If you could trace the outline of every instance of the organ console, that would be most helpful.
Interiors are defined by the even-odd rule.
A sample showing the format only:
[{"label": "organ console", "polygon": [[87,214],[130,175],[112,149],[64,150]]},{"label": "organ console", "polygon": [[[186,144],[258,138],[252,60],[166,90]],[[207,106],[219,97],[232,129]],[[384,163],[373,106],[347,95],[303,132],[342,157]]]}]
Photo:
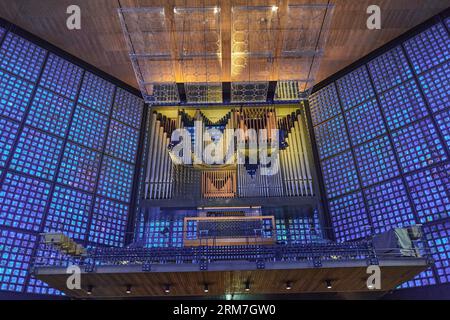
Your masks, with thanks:
[{"label": "organ console", "polygon": [[185,246],[213,246],[236,245],[250,245],[273,244],[276,242],[275,233],[274,216],[240,216],[226,215],[215,217],[188,217],[184,218],[184,240],[183,242]]}]

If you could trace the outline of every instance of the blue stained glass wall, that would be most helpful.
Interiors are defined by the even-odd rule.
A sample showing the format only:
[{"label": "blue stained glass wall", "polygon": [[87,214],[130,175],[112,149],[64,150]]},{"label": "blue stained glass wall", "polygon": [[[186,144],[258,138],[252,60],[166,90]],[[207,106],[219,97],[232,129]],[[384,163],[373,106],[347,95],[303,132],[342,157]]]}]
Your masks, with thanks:
[{"label": "blue stained glass wall", "polygon": [[30,263],[34,247],[36,246],[37,236],[29,233],[9,230],[0,226],[0,280],[1,278],[0,287],[1,291],[23,292],[26,286]]},{"label": "blue stained glass wall", "polygon": [[450,258],[450,252],[449,248],[450,244],[450,222],[447,220],[439,223],[430,225],[426,227],[426,232],[428,236],[428,244],[432,249],[432,256],[435,262],[435,265],[437,272],[438,281],[441,283],[450,283],[450,266],[449,262]]},{"label": "blue stained glass wall", "polygon": [[95,202],[93,214],[91,222],[92,224],[91,230],[89,237],[91,242],[103,244],[110,246],[121,246],[124,242],[127,220],[128,210],[128,206],[123,203],[104,198],[98,197]]},{"label": "blue stained glass wall", "polygon": [[326,122],[315,127],[315,134],[317,138],[318,148],[321,159],[325,159],[349,148],[349,142],[346,134],[345,133],[345,127],[344,120],[342,116],[338,116]]},{"label": "blue stained glass wall", "polygon": [[138,149],[138,134],[140,129],[144,104],[141,98],[68,60],[52,51],[14,33],[14,26],[10,31],[0,28],[0,170],[0,291],[42,294],[62,294],[30,276],[30,259],[41,254],[38,249],[39,233],[50,231],[63,232],[86,246],[123,246],[131,203],[131,193]]},{"label": "blue stained glass wall", "polygon": [[424,233],[435,262],[433,267],[420,274],[414,279],[403,284],[402,289],[450,282],[450,130],[450,83],[449,78],[450,56],[450,34],[442,22],[436,20],[434,24],[384,52],[312,94],[309,101],[311,114],[333,229],[338,242],[353,240],[396,227],[423,224]]},{"label": "blue stained glass wall", "polygon": [[364,203],[363,197],[361,192],[353,193],[331,200],[330,199],[329,208],[332,220],[333,228],[337,238],[342,241],[357,240],[370,234],[370,225],[369,220]]},{"label": "blue stained glass wall", "polygon": [[[179,247],[183,246],[183,237],[184,217],[197,216],[196,210],[166,210],[156,211],[152,210],[150,211],[146,220],[142,225],[143,229],[141,233],[144,237],[142,239],[144,246],[149,248],[168,247]],[[187,223],[186,227],[187,235],[196,234],[197,227]]]},{"label": "blue stained glass wall", "polygon": [[279,217],[275,218],[276,234],[277,240],[279,243],[294,244],[299,244],[315,242],[315,243],[320,242],[324,240],[322,232],[322,228],[316,211],[313,215],[307,216],[283,217]]}]

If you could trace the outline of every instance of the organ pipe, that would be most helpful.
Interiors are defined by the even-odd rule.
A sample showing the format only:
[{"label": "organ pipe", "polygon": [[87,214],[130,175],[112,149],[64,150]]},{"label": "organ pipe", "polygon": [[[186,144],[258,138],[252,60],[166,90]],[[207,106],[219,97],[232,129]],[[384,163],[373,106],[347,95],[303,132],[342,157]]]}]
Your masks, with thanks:
[{"label": "organ pipe", "polygon": [[[174,194],[188,196],[190,192],[199,192],[198,197],[210,198],[231,197],[252,197],[313,196],[313,190],[310,159],[304,120],[298,111],[283,117],[278,117],[274,107],[242,107],[240,108],[231,108],[229,112],[216,122],[209,120],[198,108],[192,116],[180,109],[176,118],[169,118],[156,112],[150,113],[149,139],[149,151],[145,180],[145,195],[147,199],[172,199]],[[262,175],[260,162],[255,165],[238,163],[236,137],[235,129],[241,129],[245,133],[246,150],[245,154],[247,161],[258,152],[249,148],[252,136],[248,133],[250,129],[255,130],[257,143],[266,143],[271,146],[272,138],[272,130],[279,129],[281,133],[277,158],[279,170],[272,175]],[[194,162],[191,166],[184,164],[174,164],[169,153],[171,142],[171,134],[175,129],[192,127],[194,133],[193,158]],[[204,150],[214,142],[215,149],[223,158],[223,162],[219,166],[212,164],[212,160],[222,160],[215,156],[204,154]],[[205,130],[213,128],[222,132],[219,139],[215,137],[204,139]],[[267,135],[259,137],[262,129],[267,129]]]}]

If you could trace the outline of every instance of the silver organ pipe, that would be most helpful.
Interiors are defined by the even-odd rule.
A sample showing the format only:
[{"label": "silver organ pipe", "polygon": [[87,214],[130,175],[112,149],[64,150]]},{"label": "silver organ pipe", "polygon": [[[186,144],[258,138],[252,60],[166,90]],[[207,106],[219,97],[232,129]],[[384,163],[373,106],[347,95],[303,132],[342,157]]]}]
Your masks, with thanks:
[{"label": "silver organ pipe", "polygon": [[156,113],[152,113],[151,115],[149,140],[149,154],[147,166],[145,195],[147,199],[167,199],[171,198],[173,187],[173,166],[167,151],[170,141],[170,134],[174,127],[175,123],[171,120],[160,116]]},{"label": "silver organ pipe", "polygon": [[308,154],[307,142],[306,133],[306,128],[302,118],[300,114],[298,116],[299,129],[301,141],[302,148],[303,152],[302,153],[305,160],[304,160],[306,164],[306,172],[308,181],[309,191],[311,195],[314,194],[313,189],[312,178],[311,169],[309,161],[310,158]]},{"label": "silver organ pipe", "polygon": [[150,141],[149,146],[149,152],[147,168],[146,181],[146,188],[145,197],[150,198],[153,193],[154,185],[154,181],[153,181],[155,166],[153,165],[156,161],[156,157],[155,146],[157,138],[156,132],[158,127],[157,122],[157,113],[152,113],[151,116],[149,137]]},{"label": "silver organ pipe", "polygon": [[160,122],[158,122],[159,126],[157,134],[158,135],[156,148],[157,156],[156,171],[155,175],[156,185],[157,186],[156,191],[156,198],[160,199],[161,197],[162,186],[161,185],[162,168],[164,164],[163,145],[164,145],[163,130],[164,130]]},{"label": "silver organ pipe", "polygon": [[287,196],[313,196],[313,192],[311,172],[311,166],[309,162],[308,150],[306,142],[303,119],[299,113],[295,115],[286,117],[280,121],[280,127],[288,132],[287,135],[286,141],[288,145],[285,149],[280,151],[280,155],[282,166],[282,172],[284,181],[285,191]]},{"label": "silver organ pipe", "polygon": [[295,127],[296,122],[294,118],[293,121],[294,127],[290,130],[290,135],[293,142],[292,146],[293,170],[295,174],[295,179],[296,195],[301,196],[306,195],[302,187],[302,182],[305,176],[301,169],[303,165],[302,157],[301,152],[299,149],[299,143],[297,135],[297,130]]},{"label": "silver organ pipe", "polygon": [[[290,115],[279,117],[274,107],[243,107],[231,109],[225,116],[215,122],[210,121],[198,108],[192,116],[183,110],[178,112],[177,118],[170,118],[154,112],[149,115],[148,156],[145,180],[145,195],[147,199],[170,199],[180,197],[203,198],[262,197],[297,197],[314,195],[311,172],[313,168],[310,159],[307,134],[306,136],[304,119],[298,111]],[[193,134],[193,165],[174,164],[169,153],[171,143],[171,133],[177,128],[188,128]],[[248,164],[249,160],[254,156],[258,160],[258,150],[251,150],[250,146],[251,138],[256,138],[258,143],[267,143],[267,147],[272,150],[272,130],[279,130],[280,138],[278,144],[278,170],[269,175],[262,174],[262,163]],[[246,164],[238,163],[237,149],[238,147],[236,129],[240,129],[246,132],[245,138],[246,148],[245,152]],[[208,139],[204,139],[205,130],[215,128],[224,134]],[[223,159],[208,154],[203,151],[213,143],[216,152],[220,154]],[[259,142],[259,135],[262,129],[267,130],[267,135]],[[212,160],[223,160],[220,165],[212,164]],[[256,137],[248,134],[250,130],[256,133]]]},{"label": "silver organ pipe", "polygon": [[288,159],[288,165],[290,169],[291,174],[290,179],[292,191],[292,195],[295,196],[299,195],[299,187],[298,182],[299,180],[297,167],[298,163],[295,158],[296,154],[295,142],[293,138],[292,130],[289,130],[288,136],[287,140],[289,145],[287,148],[288,152],[287,151]]},{"label": "silver organ pipe", "polygon": [[304,151],[301,142],[299,131],[300,131],[299,126],[299,121],[302,122],[301,118],[298,118],[297,121],[294,121],[293,135],[296,142],[295,144],[297,149],[296,152],[297,159],[299,168],[298,168],[301,174],[300,185],[300,187],[302,191],[302,195],[309,195],[309,194],[306,182],[307,174],[305,167],[307,164],[307,158],[304,157]]},{"label": "silver organ pipe", "polygon": [[203,158],[203,148],[204,144],[203,139],[204,125],[202,119],[201,113],[197,109],[195,117],[194,130],[194,163],[201,163]]}]

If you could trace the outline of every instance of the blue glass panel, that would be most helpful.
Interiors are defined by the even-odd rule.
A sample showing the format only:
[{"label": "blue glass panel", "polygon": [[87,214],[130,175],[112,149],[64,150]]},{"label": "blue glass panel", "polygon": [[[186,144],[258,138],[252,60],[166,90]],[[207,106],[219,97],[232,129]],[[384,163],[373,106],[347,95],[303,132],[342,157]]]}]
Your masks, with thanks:
[{"label": "blue glass panel", "polygon": [[350,148],[350,147],[343,117],[340,115],[334,118],[319,125],[314,128],[316,140],[321,160],[322,159],[327,158],[340,152]]},{"label": "blue glass panel", "polygon": [[142,239],[145,235],[145,214],[144,210],[140,210],[135,220],[134,227],[135,232],[137,232],[137,234],[136,238],[138,241]]},{"label": "blue glass panel", "polygon": [[88,72],[86,72],[84,76],[78,102],[88,107],[104,114],[109,115],[111,109],[114,90],[114,85],[101,78],[94,75]]},{"label": "blue glass panel", "polygon": [[392,181],[374,186],[365,191],[369,214],[370,214],[375,233],[381,233],[393,228],[414,225],[415,223],[414,215],[410,204],[408,198],[406,189],[401,179],[397,179]]},{"label": "blue glass panel", "polygon": [[303,216],[305,217],[288,218],[287,221],[289,239],[289,243],[291,244],[310,243],[322,240],[321,229],[316,226],[313,216]]},{"label": "blue glass panel", "polygon": [[[48,250],[48,248],[45,248],[41,242],[38,246],[35,256],[35,259],[40,263],[44,265],[52,265],[57,266],[69,262],[68,255],[56,250]],[[40,294],[51,295],[64,295],[64,293],[50,287],[45,283],[35,278],[32,273],[30,278],[26,289],[28,293]],[[72,259],[71,263],[76,263],[76,259],[74,262]]]},{"label": "blue glass panel", "polygon": [[137,130],[122,124],[114,120],[111,120],[109,130],[108,136],[105,149],[105,152],[110,155],[121,159],[128,162],[134,163],[135,161],[138,146],[139,132]]},{"label": "blue glass panel", "polygon": [[186,239],[189,240],[196,240],[198,237],[198,225],[197,220],[188,220],[186,223]]},{"label": "blue glass panel", "polygon": [[326,189],[328,198],[333,198],[353,191],[359,188],[359,185],[356,170],[354,162],[350,152],[347,152],[324,161],[323,160],[322,167]]},{"label": "blue glass panel", "polygon": [[419,74],[433,67],[450,59],[450,38],[444,26],[440,23],[435,25],[416,36],[408,40],[404,44],[404,46],[410,59],[416,73]]},{"label": "blue glass panel", "polygon": [[68,236],[75,239],[84,240],[86,235],[90,210],[93,198],[92,195],[68,188],[63,187],[56,185],[53,194],[44,230],[47,232],[62,232]]},{"label": "blue glass panel", "polygon": [[351,139],[354,145],[360,144],[366,141],[385,133],[386,131],[382,116],[375,99],[372,99],[346,112],[345,114]]},{"label": "blue glass panel", "polygon": [[127,217],[129,206],[111,200],[100,198],[96,198],[94,208],[91,227],[89,234],[89,241],[109,246],[123,246],[124,244],[127,220]]},{"label": "blue glass panel", "polygon": [[397,47],[381,55],[367,64],[377,92],[382,92],[411,78],[413,74],[409,66],[406,58],[401,47]]},{"label": "blue glass panel", "polygon": [[36,236],[28,234],[0,228],[0,290],[5,291],[21,292],[24,290],[26,278],[30,264],[31,257],[36,240]]},{"label": "blue glass panel", "polygon": [[0,115],[19,121],[21,121],[29,103],[31,99],[31,94],[33,90],[34,86],[28,82],[15,77],[4,72],[0,70]]},{"label": "blue glass panel", "polygon": [[57,180],[60,183],[73,187],[85,190],[85,191],[94,192],[100,166],[101,156],[98,152],[85,148],[69,142],[66,145]]},{"label": "blue glass panel", "polygon": [[439,279],[441,283],[450,283],[450,221],[445,221],[440,223],[424,227],[424,232],[428,241],[428,244],[431,249],[432,255],[437,271]]},{"label": "blue glass panel", "polygon": [[0,40],[2,40],[4,35],[5,35],[6,31],[4,28],[0,27]]},{"label": "blue glass panel", "polygon": [[44,62],[46,51],[34,44],[12,33],[8,33],[5,38],[0,51],[0,68],[1,68],[13,74],[30,81],[35,82],[40,74],[41,68]]},{"label": "blue glass panel", "polygon": [[361,180],[361,183],[365,186],[371,185],[391,178],[400,174],[399,170],[392,147],[387,136],[382,137],[355,148],[355,152],[356,162],[359,168]]},{"label": "blue glass panel", "polygon": [[1,205],[0,210],[0,225],[12,227],[26,230],[39,231],[44,214],[46,204],[48,201],[51,187],[49,183],[27,177],[22,176],[7,172],[5,179],[0,192],[0,201]]},{"label": "blue glass panel", "polygon": [[419,216],[421,224],[423,223],[449,217],[450,209],[450,164],[439,166],[406,176],[406,180],[409,188],[410,193]]},{"label": "blue glass panel", "polygon": [[98,188],[98,194],[102,195],[109,198],[119,200],[125,202],[129,202],[131,193],[132,183],[134,170],[133,166],[124,162],[105,156],[103,160]]},{"label": "blue glass panel", "polygon": [[99,150],[103,149],[103,142],[105,138],[107,126],[107,117],[91,110],[80,105],[77,105],[72,121],[72,123],[69,134],[69,139],[90,148],[93,148]]},{"label": "blue glass panel", "polygon": [[357,193],[349,195],[330,201],[329,209],[332,221],[333,229],[335,233],[337,241],[342,242],[362,238],[370,234],[370,227],[368,218],[364,204],[361,192],[357,192]]},{"label": "blue glass panel", "polygon": [[410,123],[425,117],[428,113],[424,99],[423,99],[415,80],[411,80],[386,92],[380,96],[380,101],[382,109],[386,118],[387,123],[390,129],[393,130],[404,126]]},{"label": "blue glass panel", "polygon": [[394,146],[399,158],[400,164],[404,173],[419,169],[447,159],[444,148],[440,141],[435,128],[430,119],[427,118],[423,120],[398,130],[392,134]]},{"label": "blue glass panel", "polygon": [[144,105],[143,100],[132,94],[120,88],[117,88],[114,102],[113,106],[112,117],[122,122],[135,128],[140,128],[142,113]]},{"label": "blue glass panel", "polygon": [[447,145],[449,150],[450,150],[450,109],[449,108],[448,110],[435,115],[435,119],[438,125],[438,127]]},{"label": "blue glass panel", "polygon": [[309,99],[309,103],[310,109],[313,125],[316,125],[340,113],[340,108],[339,101],[335,85],[331,84],[326,87],[310,95]]},{"label": "blue glass panel", "polygon": [[153,218],[149,221],[148,228],[148,233],[146,247],[168,247],[170,244],[170,220],[168,217],[158,216]]},{"label": "blue glass panel", "polygon": [[26,120],[26,124],[45,131],[64,137],[66,134],[69,127],[71,113],[74,106],[73,102],[63,98],[47,90],[40,88],[38,88],[35,96],[31,105],[30,111]]},{"label": "blue glass panel", "polygon": [[49,285],[42,281],[37,279],[32,276],[29,281],[26,292],[29,293],[35,294],[52,295],[59,295],[63,296],[65,294],[60,291],[56,289],[49,287]]},{"label": "blue glass panel", "polygon": [[402,288],[411,288],[425,286],[437,284],[432,270],[429,268],[419,274],[411,280],[404,283],[399,287]]},{"label": "blue glass panel", "polygon": [[339,79],[336,83],[337,83],[338,92],[342,102],[344,110],[347,110],[354,106],[358,105],[374,96],[374,92],[371,85],[369,76],[365,66],[363,66]]},{"label": "blue glass panel", "polygon": [[288,239],[287,234],[287,230],[285,222],[285,219],[276,218],[275,221],[276,231],[276,235],[277,241],[282,243],[287,242]]},{"label": "blue glass panel", "polygon": [[433,113],[449,108],[450,104],[450,76],[448,71],[450,68],[450,62],[443,65],[419,76],[419,81],[428,102]]},{"label": "blue glass panel", "polygon": [[182,247],[183,245],[183,219],[178,219],[173,221],[172,222],[172,246],[175,247]]},{"label": "blue glass panel", "polygon": [[40,85],[64,96],[72,100],[75,100],[78,89],[82,76],[82,70],[76,66],[57,56],[50,54],[45,67],[40,81]]},{"label": "blue glass panel", "polygon": [[14,121],[11,121],[0,117],[0,126],[1,130],[0,133],[0,167],[4,167],[12,149],[12,147],[17,136],[19,128],[19,124]]},{"label": "blue glass panel", "polygon": [[21,134],[9,168],[44,179],[53,180],[55,174],[57,169],[59,156],[62,150],[63,141],[61,140],[25,126]]}]

